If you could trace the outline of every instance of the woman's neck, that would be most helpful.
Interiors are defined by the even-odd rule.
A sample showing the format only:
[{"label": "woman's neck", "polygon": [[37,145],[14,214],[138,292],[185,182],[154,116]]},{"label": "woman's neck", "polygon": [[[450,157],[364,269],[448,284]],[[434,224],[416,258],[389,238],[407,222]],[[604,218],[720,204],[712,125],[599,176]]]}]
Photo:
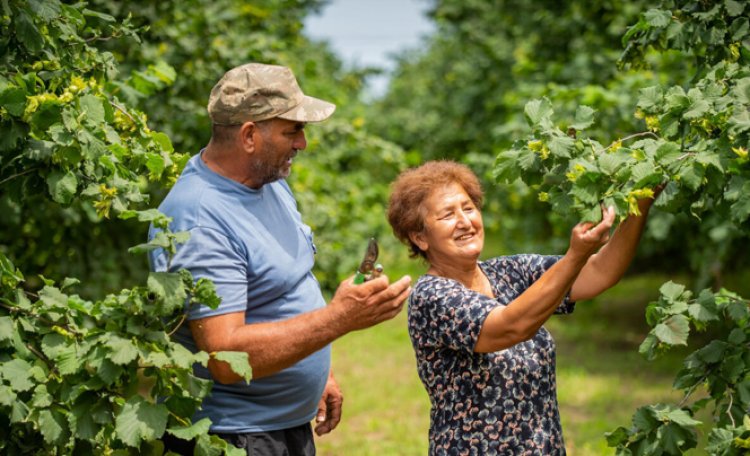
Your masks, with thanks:
[{"label": "woman's neck", "polygon": [[490,297],[495,297],[488,279],[480,267],[475,261],[472,265],[465,265],[459,266],[452,264],[431,264],[428,273],[437,276],[449,278],[457,281],[467,288]]}]

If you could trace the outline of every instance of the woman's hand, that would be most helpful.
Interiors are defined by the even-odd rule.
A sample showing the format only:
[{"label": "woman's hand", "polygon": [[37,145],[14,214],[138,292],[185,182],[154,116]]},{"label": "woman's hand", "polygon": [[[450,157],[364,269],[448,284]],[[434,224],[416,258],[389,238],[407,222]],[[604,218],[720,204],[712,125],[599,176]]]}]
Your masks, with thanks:
[{"label": "woman's hand", "polygon": [[596,225],[590,222],[583,222],[578,224],[573,228],[568,253],[577,259],[585,262],[590,256],[594,254],[604,245],[609,241],[611,228],[615,218],[615,212],[612,206],[606,208],[602,208],[602,220]]}]

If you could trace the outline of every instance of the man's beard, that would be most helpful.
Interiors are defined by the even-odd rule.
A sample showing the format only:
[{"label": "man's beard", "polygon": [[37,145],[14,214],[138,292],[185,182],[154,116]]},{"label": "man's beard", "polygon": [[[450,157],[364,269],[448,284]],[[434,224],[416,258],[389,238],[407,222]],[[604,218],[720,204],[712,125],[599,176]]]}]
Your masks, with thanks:
[{"label": "man's beard", "polygon": [[291,169],[284,166],[276,166],[264,160],[259,160],[254,163],[253,167],[254,175],[258,176],[259,181],[261,182],[261,186],[285,178],[289,176]]}]

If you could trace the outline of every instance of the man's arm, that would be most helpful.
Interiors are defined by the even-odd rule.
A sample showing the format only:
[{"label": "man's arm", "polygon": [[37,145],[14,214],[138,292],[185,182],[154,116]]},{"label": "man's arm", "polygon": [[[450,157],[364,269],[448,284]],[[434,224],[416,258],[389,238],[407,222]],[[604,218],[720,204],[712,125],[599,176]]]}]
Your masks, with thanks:
[{"label": "man's arm", "polygon": [[[242,351],[248,353],[253,372],[253,379],[268,376],[292,365],[324,347],[348,332],[369,327],[394,317],[401,309],[410,291],[410,278],[405,276],[390,286],[387,278],[383,277],[358,285],[353,285],[351,278],[341,283],[329,304],[323,308],[281,321],[246,324],[243,311],[189,321],[191,332],[198,348],[209,353],[219,351]],[[208,366],[214,379],[221,383],[233,383],[242,379],[225,363],[211,359]]]}]

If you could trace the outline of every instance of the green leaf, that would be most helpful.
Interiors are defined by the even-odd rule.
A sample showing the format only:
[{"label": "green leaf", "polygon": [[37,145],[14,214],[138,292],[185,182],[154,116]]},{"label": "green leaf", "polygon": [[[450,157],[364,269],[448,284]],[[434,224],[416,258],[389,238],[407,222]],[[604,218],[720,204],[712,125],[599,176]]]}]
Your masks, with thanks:
[{"label": "green leaf", "polygon": [[668,281],[661,286],[659,290],[661,294],[669,301],[676,301],[680,299],[685,291],[685,287],[683,285]]},{"label": "green leaf", "polygon": [[750,180],[744,178],[740,176],[732,176],[730,181],[724,194],[724,198],[728,201],[736,201],[746,195],[750,194]]},{"label": "green leaf", "polygon": [[34,408],[42,408],[49,407],[52,403],[52,397],[49,393],[45,384],[38,384],[34,390],[34,393],[32,397],[31,404]]},{"label": "green leaf", "polygon": [[706,166],[712,166],[723,173],[724,172],[724,168],[718,155],[713,151],[703,151],[695,154],[696,161]]},{"label": "green leaf", "polygon": [[58,171],[53,171],[47,179],[48,188],[53,200],[64,205],[68,205],[76,194],[78,182],[75,174],[69,171],[65,173]]},{"label": "green leaf", "polygon": [[718,320],[716,301],[713,293],[708,289],[704,289],[699,294],[695,303],[689,306],[689,315],[696,320],[703,322]]},{"label": "green leaf", "polygon": [[27,391],[34,387],[35,384],[31,381],[31,366],[27,361],[20,359],[14,359],[0,364],[0,376],[10,383],[11,388],[16,392],[22,392]]},{"label": "green leaf", "polygon": [[161,132],[151,132],[151,136],[155,143],[159,146],[161,151],[167,152],[169,153],[174,152],[174,148],[169,137],[165,134]]},{"label": "green leaf", "polygon": [[651,87],[644,88],[639,91],[639,97],[637,107],[649,113],[659,109],[662,107],[664,94],[660,86],[653,86]]},{"label": "green leaf", "polygon": [[712,455],[732,454],[730,451],[734,439],[734,435],[730,429],[714,427],[711,431],[708,437],[708,443],[705,449]]},{"label": "green leaf", "polygon": [[31,19],[23,10],[19,11],[14,19],[16,35],[19,41],[33,54],[35,54],[41,50],[44,44],[44,39],[39,30]]},{"label": "green leaf", "polygon": [[636,188],[650,187],[659,184],[662,180],[662,173],[659,172],[652,162],[640,162],[631,168],[633,181]]},{"label": "green leaf", "polygon": [[234,373],[244,378],[247,383],[252,379],[252,369],[249,363],[248,355],[246,352],[228,351],[221,351],[213,354],[214,358],[220,361],[227,362]]},{"label": "green leaf", "polygon": [[689,325],[687,317],[683,315],[672,315],[663,322],[657,325],[652,332],[660,341],[669,345],[686,345],[689,332]]},{"label": "green leaf", "polygon": [[736,81],[735,86],[732,90],[732,93],[737,100],[740,104],[745,105],[750,104],[750,77],[745,77]]},{"label": "green leaf", "polygon": [[11,120],[10,122],[4,121],[0,121],[0,152],[10,151],[16,148],[22,140],[26,139],[27,128],[24,123]]},{"label": "green leaf", "polygon": [[628,430],[621,426],[613,431],[605,433],[606,440],[609,447],[617,447],[623,445],[627,443],[630,435]]},{"label": "green leaf", "polygon": [[656,161],[660,164],[665,167],[674,163],[683,155],[678,144],[669,141],[661,144],[659,146],[656,150],[654,156]]},{"label": "green leaf", "polygon": [[739,16],[743,11],[745,7],[745,3],[740,1],[732,0],[725,0],[724,3],[728,15],[731,17]]},{"label": "green leaf", "polygon": [[606,153],[600,154],[597,158],[597,162],[601,170],[608,175],[613,175],[630,159],[627,155],[619,153],[619,151],[612,153]]},{"label": "green leaf", "polygon": [[691,190],[695,191],[701,186],[704,173],[704,169],[695,163],[692,163],[688,165],[681,168],[678,174],[680,180],[685,186]]},{"label": "green leaf", "polygon": [[[215,435],[202,434],[198,436],[194,453],[197,456],[220,456],[223,452],[218,448],[227,447],[233,447],[229,444],[226,441]],[[244,449],[242,455],[246,455]],[[229,450],[227,450],[227,455],[229,455]]]},{"label": "green leaf", "polygon": [[12,405],[16,399],[17,395],[10,386],[4,384],[0,384],[0,405],[8,407],[12,406]]},{"label": "green leaf", "polygon": [[516,162],[516,166],[525,171],[528,171],[534,168],[535,164],[539,163],[537,155],[532,150],[524,149],[525,150],[520,150]]},{"label": "green leaf", "polygon": [[663,28],[667,27],[670,23],[672,18],[672,14],[670,11],[657,9],[650,9],[643,14],[644,19],[646,20],[647,24],[657,28]]},{"label": "green leaf", "polygon": [[165,249],[169,250],[171,244],[169,236],[163,232],[157,232],[153,239],[149,242],[140,244],[129,248],[127,252],[134,253],[144,253],[152,250],[159,249]]},{"label": "green leaf", "polygon": [[687,450],[694,447],[696,442],[696,437],[693,431],[675,423],[670,423],[660,427],[657,433],[657,439],[659,443],[659,448],[663,450],[665,454],[672,455],[682,454]]},{"label": "green leaf", "polygon": [[179,274],[163,272],[151,272],[148,277],[147,282],[147,286],[150,292],[154,293],[163,304],[162,308],[166,314],[170,314],[179,309],[183,309],[186,303],[187,295],[184,284]]},{"label": "green leaf", "polygon": [[90,10],[86,8],[82,10],[83,16],[94,17],[103,21],[111,23],[116,22],[116,19],[111,15],[96,11]]},{"label": "green leaf", "polygon": [[[599,202],[600,198],[598,190],[596,185],[590,184],[577,184],[571,188],[570,194],[575,197],[579,201],[588,205],[595,205]],[[598,206],[595,208],[600,211]]]},{"label": "green leaf", "polygon": [[656,418],[655,407],[659,407],[658,403],[657,405],[644,406],[637,409],[632,419],[633,424],[639,431],[650,432],[654,430],[659,426],[659,422]]},{"label": "green leaf", "polygon": [[666,104],[667,111],[678,112],[686,110],[690,104],[690,99],[681,86],[675,86],[669,88],[664,96],[664,100]]},{"label": "green leaf", "polygon": [[204,418],[187,427],[175,428],[171,428],[167,429],[167,432],[183,440],[191,440],[199,435],[208,433],[211,423],[210,419]]},{"label": "green leaf", "polygon": [[750,130],[750,112],[748,112],[748,109],[741,107],[736,107],[732,116],[727,122],[728,127],[728,131],[730,135],[737,136],[746,131]]},{"label": "green leaf", "polygon": [[215,310],[221,302],[221,297],[217,295],[214,283],[208,279],[204,278],[200,278],[195,285],[192,294],[192,302],[196,302],[207,306]]},{"label": "green leaf", "polygon": [[520,149],[509,149],[501,152],[497,155],[492,173],[495,180],[502,183],[511,183],[518,179],[519,175],[518,169],[516,165],[516,162],[520,153]]},{"label": "green leaf", "polygon": [[743,198],[732,204],[731,208],[732,216],[732,220],[739,224],[744,223],[750,216],[750,198],[746,194]]},{"label": "green leaf", "polygon": [[157,179],[161,176],[165,168],[165,163],[164,159],[160,154],[152,153],[147,153],[146,166],[149,170],[152,176]]},{"label": "green leaf", "polygon": [[15,326],[13,321],[10,317],[6,316],[0,316],[0,346],[7,345],[2,342],[11,341],[12,339],[12,335],[15,331]]},{"label": "green leaf", "polygon": [[705,363],[716,363],[720,361],[724,355],[728,347],[728,344],[722,341],[718,340],[712,340],[709,344],[695,352],[695,356],[699,359]]},{"label": "green leaf", "polygon": [[140,211],[132,210],[126,210],[119,214],[119,218],[126,220],[135,217],[142,222],[150,222],[161,228],[165,228],[172,219],[169,217],[158,211],[158,209],[154,208]]},{"label": "green leaf", "polygon": [[19,400],[15,400],[13,403],[10,415],[10,419],[11,423],[18,423],[25,422],[29,414],[29,409],[23,401]]},{"label": "green leaf", "polygon": [[27,0],[30,6],[32,11],[41,18],[46,21],[50,21],[56,18],[60,15],[61,9],[59,3],[53,0]]},{"label": "green leaf", "polygon": [[542,98],[544,99],[533,100],[527,103],[525,106],[524,112],[527,120],[530,126],[535,127],[539,126],[545,129],[552,125],[551,117],[553,113],[552,105],[547,98]]},{"label": "green leaf", "polygon": [[169,355],[172,359],[175,365],[181,368],[186,369],[191,368],[195,360],[194,358],[194,354],[182,345],[177,343],[175,343],[170,345],[171,349],[169,352]]},{"label": "green leaf", "polygon": [[738,328],[734,328],[730,333],[729,337],[727,338],[728,342],[735,345],[739,345],[743,343],[747,338],[747,337],[743,329]]},{"label": "green leaf", "polygon": [[110,335],[105,345],[110,348],[111,352],[109,359],[112,362],[119,365],[123,365],[132,361],[138,357],[138,349],[130,340],[116,335]]},{"label": "green leaf", "polygon": [[745,320],[750,312],[746,303],[744,302],[732,301],[727,305],[726,310],[729,317],[734,321],[739,322]]},{"label": "green leaf", "polygon": [[79,99],[79,106],[82,113],[85,113],[87,120],[97,125],[104,122],[105,112],[101,99],[92,94],[86,94]]},{"label": "green leaf", "polygon": [[189,240],[190,236],[190,232],[188,231],[178,231],[180,232],[176,232],[172,233],[173,238],[175,244],[183,244],[187,242]]},{"label": "green leaf", "polygon": [[39,412],[39,427],[46,443],[51,444],[57,444],[61,443],[66,439],[68,434],[67,425],[64,415],[62,413],[46,409]]},{"label": "green leaf", "polygon": [[86,440],[92,439],[96,434],[100,427],[95,421],[91,410],[96,400],[87,397],[81,400],[80,400],[72,407],[68,417],[71,428],[74,432],[75,437],[79,439]]},{"label": "green leaf", "polygon": [[74,341],[69,343],[68,339],[61,335],[56,333],[48,333],[42,340],[41,346],[43,353],[56,362],[56,367],[61,375],[69,375],[75,373],[81,368],[82,364],[79,354],[78,348]]},{"label": "green leaf", "polygon": [[703,94],[697,89],[693,88],[688,93],[688,98],[690,102],[689,108],[682,114],[685,119],[696,119],[701,117],[710,110],[710,105],[704,98]]},{"label": "green leaf", "polygon": [[596,112],[593,108],[586,106],[582,105],[577,108],[575,116],[575,120],[573,124],[568,126],[570,128],[574,128],[577,130],[583,130],[591,126],[594,122],[594,116]]},{"label": "green leaf", "polygon": [[718,316],[714,311],[699,304],[690,304],[688,307],[688,312],[691,317],[696,320],[702,322],[706,322],[718,320]]},{"label": "green leaf", "polygon": [[97,368],[97,374],[100,379],[107,385],[111,385],[118,379],[122,376],[123,369],[120,365],[116,364],[108,359],[102,359]]},{"label": "green leaf", "polygon": [[163,60],[159,60],[153,65],[149,65],[149,71],[156,76],[163,82],[166,84],[172,84],[175,80],[177,76],[175,69]]},{"label": "green leaf", "polygon": [[601,221],[601,208],[597,205],[595,205],[590,207],[586,208],[580,212],[580,221],[585,222],[597,223]]},{"label": "green leaf", "polygon": [[139,396],[132,396],[125,404],[115,420],[115,427],[117,435],[124,444],[133,447],[139,447],[142,440],[153,440],[161,437],[165,431],[168,415],[168,408],[163,404],[151,404]]},{"label": "green leaf", "polygon": [[551,155],[558,157],[564,157],[569,158],[573,149],[575,143],[574,139],[566,135],[561,132],[556,132],[559,133],[554,135],[548,140],[548,145]]},{"label": "green leaf", "polygon": [[22,88],[11,86],[8,86],[0,88],[0,106],[6,109],[8,113],[14,116],[19,117],[23,115],[26,106],[27,96],[26,92]]},{"label": "green leaf", "polygon": [[721,10],[719,4],[715,4],[712,8],[707,11],[702,11],[694,12],[692,15],[702,21],[706,22],[711,20],[718,16]]}]

